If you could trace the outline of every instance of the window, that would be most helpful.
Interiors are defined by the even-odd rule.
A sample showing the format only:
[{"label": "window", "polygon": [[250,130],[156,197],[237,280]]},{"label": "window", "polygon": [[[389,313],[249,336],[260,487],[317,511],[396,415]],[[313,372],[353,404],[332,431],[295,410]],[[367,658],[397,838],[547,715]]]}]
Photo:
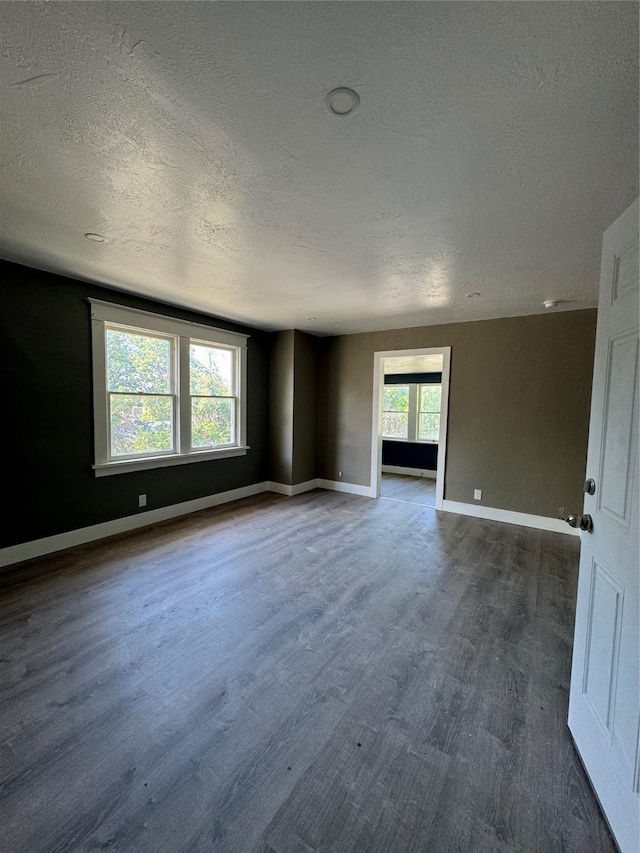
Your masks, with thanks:
[{"label": "window", "polygon": [[234,362],[232,350],[201,343],[192,343],[190,346],[191,449],[230,445],[234,443],[235,427]]},{"label": "window", "polygon": [[409,386],[395,385],[389,385],[383,387],[383,400],[382,431],[383,437],[408,440],[409,416]]},{"label": "window", "polygon": [[90,299],[92,323],[95,439],[95,472],[97,476],[246,453],[245,432],[246,336]]},{"label": "window", "polygon": [[430,441],[437,442],[439,438],[440,424],[441,398],[442,387],[441,384],[425,384],[420,386],[419,396],[420,400],[418,423],[418,441]]},{"label": "window", "polygon": [[175,361],[174,339],[142,334],[139,330],[106,326],[106,363],[109,449],[109,457],[116,458],[174,452],[176,398],[173,365]]},{"label": "window", "polygon": [[410,383],[406,385],[389,384],[383,386],[382,411],[382,438],[415,442],[435,442],[439,441],[442,385],[438,383],[420,384]]}]

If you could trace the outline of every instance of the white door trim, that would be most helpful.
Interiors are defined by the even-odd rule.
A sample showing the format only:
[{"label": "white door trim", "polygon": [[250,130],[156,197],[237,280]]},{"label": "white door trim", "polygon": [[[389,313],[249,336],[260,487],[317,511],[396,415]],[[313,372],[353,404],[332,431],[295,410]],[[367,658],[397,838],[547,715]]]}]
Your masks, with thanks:
[{"label": "white door trim", "polygon": [[374,352],[372,426],[370,487],[372,497],[377,498],[380,494],[382,454],[382,440],[381,431],[382,411],[383,363],[384,358],[442,354],[443,358],[441,412],[436,481],[436,510],[443,510],[446,452],[451,346]]}]

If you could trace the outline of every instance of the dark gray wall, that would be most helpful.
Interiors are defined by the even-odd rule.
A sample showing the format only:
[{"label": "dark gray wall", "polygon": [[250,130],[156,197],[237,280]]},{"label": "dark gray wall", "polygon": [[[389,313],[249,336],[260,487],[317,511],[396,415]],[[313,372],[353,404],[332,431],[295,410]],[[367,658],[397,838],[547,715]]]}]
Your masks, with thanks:
[{"label": "dark gray wall", "polygon": [[319,339],[297,330],[288,330],[272,334],[270,378],[270,480],[287,485],[295,485],[317,477],[317,410],[318,388],[318,355]]},{"label": "dark gray wall", "polygon": [[555,518],[560,506],[580,511],[585,467],[596,317],[595,309],[522,317],[386,331],[336,337],[327,340],[321,366],[319,395],[323,415],[319,422],[319,477],[337,480],[337,470],[343,470],[343,481],[368,486],[370,482],[373,367],[374,352],[427,347],[452,346],[452,353],[445,497],[451,500],[473,503],[473,488],[482,488],[484,505]]},{"label": "dark gray wall", "polygon": [[272,334],[272,341],[270,367],[269,447],[269,480],[291,486],[293,480],[293,429],[294,407],[294,334],[293,329]]},{"label": "dark gray wall", "polygon": [[[2,309],[0,317],[0,357],[2,366],[5,446],[4,478],[6,493],[0,548],[138,513],[138,494],[147,493],[149,510],[256,483],[267,479],[268,395],[270,335],[207,316],[86,283],[0,261],[2,281]],[[93,432],[91,334],[87,296],[251,334],[248,343],[248,442],[251,448],[245,456],[96,478],[93,473]]]},{"label": "dark gray wall", "polygon": [[293,474],[292,483],[297,484],[317,478],[317,424],[318,402],[318,360],[319,338],[296,330],[294,342],[294,389]]}]

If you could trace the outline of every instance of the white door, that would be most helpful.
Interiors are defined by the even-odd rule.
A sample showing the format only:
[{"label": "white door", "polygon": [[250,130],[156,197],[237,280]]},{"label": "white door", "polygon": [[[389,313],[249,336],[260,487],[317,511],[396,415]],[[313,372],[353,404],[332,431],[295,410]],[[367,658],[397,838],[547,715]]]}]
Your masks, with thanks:
[{"label": "white door", "polygon": [[638,244],[639,210],[637,201],[604,233],[590,427],[586,474],[596,482],[594,495],[585,494],[584,512],[593,518],[593,532],[581,532],[582,538],[569,710],[569,727],[604,812],[622,853],[640,853],[640,806],[639,591],[638,378],[639,306],[639,263]]}]

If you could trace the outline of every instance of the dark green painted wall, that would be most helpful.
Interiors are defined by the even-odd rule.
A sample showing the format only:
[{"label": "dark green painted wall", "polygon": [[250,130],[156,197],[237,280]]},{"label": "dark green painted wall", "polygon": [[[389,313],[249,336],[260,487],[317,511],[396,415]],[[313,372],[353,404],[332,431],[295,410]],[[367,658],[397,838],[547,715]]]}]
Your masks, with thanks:
[{"label": "dark green painted wall", "polygon": [[[267,480],[270,334],[87,283],[0,261],[1,287],[0,327],[0,350],[4,407],[5,493],[7,497],[0,536],[0,548],[142,512],[138,507],[138,494],[147,493],[147,511]],[[96,478],[93,473],[93,435],[91,333],[87,296],[249,334],[248,347],[248,442],[251,448],[245,456]]]}]

